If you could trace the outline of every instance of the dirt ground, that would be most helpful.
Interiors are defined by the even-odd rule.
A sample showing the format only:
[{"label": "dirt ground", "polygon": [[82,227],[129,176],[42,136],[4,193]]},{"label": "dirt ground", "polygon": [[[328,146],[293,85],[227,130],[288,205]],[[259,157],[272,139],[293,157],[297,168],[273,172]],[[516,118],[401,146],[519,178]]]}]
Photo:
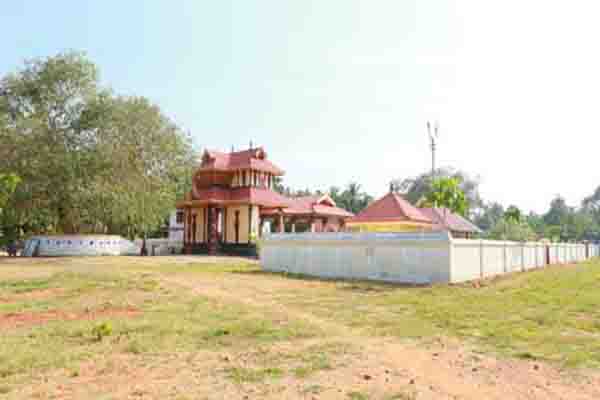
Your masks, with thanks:
[{"label": "dirt ground", "polygon": [[[202,296],[226,303],[238,303],[288,319],[305,321],[329,333],[326,337],[254,345],[245,349],[234,348],[189,352],[134,354],[113,354],[84,361],[75,368],[50,370],[36,375],[34,380],[7,393],[5,398],[68,399],[286,399],[347,399],[354,400],[377,399],[385,400],[432,399],[600,399],[600,373],[594,370],[564,370],[555,365],[535,360],[513,359],[480,352],[474,347],[455,338],[437,336],[423,340],[411,340],[385,336],[371,336],[330,318],[284,304],[278,300],[281,292],[302,290],[322,283],[317,281],[297,279],[273,279],[267,274],[163,274],[152,270],[167,285],[175,285]],[[282,355],[314,352],[315,346],[326,346],[342,350],[334,352],[327,365],[306,376],[289,375],[277,376],[275,369],[269,370],[269,361]],[[264,379],[231,379],[231,371],[261,369],[275,375]],[[15,315],[0,315],[0,329],[21,320]],[[136,317],[139,311],[132,309],[104,311],[126,317]],[[197,258],[171,257],[171,262],[192,265],[200,262]],[[24,320],[43,324],[45,318],[54,318],[49,310],[48,315],[29,316]],[[24,295],[37,299],[53,295],[52,289]],[[93,314],[76,315],[72,318],[94,318]],[[34,271],[23,271],[23,276],[34,276]],[[13,267],[25,262],[21,259]],[[140,265],[149,265],[145,259]],[[43,264],[42,273],[48,272]]]}]

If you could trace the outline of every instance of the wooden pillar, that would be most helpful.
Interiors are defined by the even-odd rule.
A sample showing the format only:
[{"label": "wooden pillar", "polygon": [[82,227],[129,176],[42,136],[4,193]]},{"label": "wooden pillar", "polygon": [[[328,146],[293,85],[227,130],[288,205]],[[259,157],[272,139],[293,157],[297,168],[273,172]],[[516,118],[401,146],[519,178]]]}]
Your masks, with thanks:
[{"label": "wooden pillar", "polygon": [[191,231],[191,235],[192,241],[191,239],[192,244],[196,244],[197,223],[197,215],[195,214],[192,215]]},{"label": "wooden pillar", "polygon": [[223,228],[222,226],[223,232],[223,243],[227,243],[227,219],[228,211],[227,207],[224,207],[223,211],[224,215],[223,220]]},{"label": "wooden pillar", "polygon": [[208,210],[208,236],[207,240],[208,246],[208,254],[214,256],[217,252],[217,217],[215,208],[209,205]]},{"label": "wooden pillar", "polygon": [[234,230],[235,239],[235,243],[238,244],[239,242],[239,217],[240,211],[238,210],[236,210],[234,215],[235,217],[234,222],[234,226],[235,232]]},{"label": "wooden pillar", "polygon": [[184,247],[187,246],[188,241],[187,238],[187,208],[184,208],[183,213],[183,237]]},{"label": "wooden pillar", "polygon": [[188,222],[189,208],[187,207],[185,208],[184,209],[184,219],[183,217],[184,225],[184,232],[183,236],[184,242],[184,253],[187,254],[191,254],[191,248],[189,244],[189,220]]},{"label": "wooden pillar", "polygon": [[284,218],[283,213],[280,209],[279,220],[279,233],[284,233],[285,231]]},{"label": "wooden pillar", "polygon": [[251,241],[252,228],[252,224],[253,210],[252,205],[249,205],[248,208],[248,243],[252,242]]}]

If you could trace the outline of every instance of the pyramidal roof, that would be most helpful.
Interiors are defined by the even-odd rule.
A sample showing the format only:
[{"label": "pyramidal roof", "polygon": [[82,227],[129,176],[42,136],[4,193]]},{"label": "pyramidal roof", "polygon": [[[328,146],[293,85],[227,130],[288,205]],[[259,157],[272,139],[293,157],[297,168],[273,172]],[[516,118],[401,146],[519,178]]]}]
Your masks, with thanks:
[{"label": "pyramidal roof", "polygon": [[417,208],[412,205],[400,195],[394,192],[390,192],[378,200],[372,203],[348,222],[387,222],[406,221],[430,223],[434,222],[429,217],[420,212]]}]

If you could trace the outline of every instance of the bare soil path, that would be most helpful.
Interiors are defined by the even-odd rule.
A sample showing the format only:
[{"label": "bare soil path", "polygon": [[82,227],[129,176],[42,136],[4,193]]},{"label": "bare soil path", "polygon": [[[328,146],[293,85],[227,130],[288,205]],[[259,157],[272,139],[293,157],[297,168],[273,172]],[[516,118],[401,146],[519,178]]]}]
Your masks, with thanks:
[{"label": "bare soil path", "polygon": [[[258,274],[224,274],[222,275],[189,279],[182,277],[169,277],[171,282],[187,287],[200,295],[240,303],[303,320],[320,327],[332,335],[328,340],[347,343],[357,350],[340,358],[338,367],[327,371],[322,371],[308,379],[287,378],[267,385],[267,390],[263,387],[246,386],[247,392],[236,393],[242,398],[254,398],[251,393],[261,392],[260,398],[284,399],[301,398],[336,399],[360,398],[379,399],[588,399],[600,399],[600,374],[589,371],[562,371],[558,367],[541,362],[500,358],[481,354],[456,340],[439,337],[429,343],[402,340],[391,337],[369,337],[336,321],[316,316],[308,311],[292,307],[277,300],[277,294],[289,290],[321,284],[317,281],[292,279],[275,279]],[[313,387],[317,393],[305,393],[307,388]]]},{"label": "bare soil path", "polygon": [[[203,399],[316,399],[365,400],[455,399],[600,399],[600,374],[599,370],[561,369],[558,365],[536,360],[517,359],[481,352],[481,348],[453,337],[434,335],[419,339],[410,339],[391,334],[381,334],[372,323],[395,317],[387,303],[361,304],[362,299],[373,299],[369,291],[388,290],[385,286],[369,287],[262,273],[253,267],[235,268],[248,260],[192,257],[106,258],[84,259],[44,259],[34,262],[26,259],[0,259],[0,283],[51,279],[62,272],[66,281],[84,276],[83,283],[97,274],[107,280],[94,291],[80,293],[53,286],[18,292],[7,286],[0,294],[0,306],[6,310],[0,314],[0,350],[5,350],[0,361],[9,361],[26,340],[30,345],[23,361],[34,360],[40,348],[36,341],[53,335],[69,343],[89,343],[89,329],[101,314],[79,314],[75,311],[59,312],[57,297],[74,296],[78,308],[103,304],[113,292],[124,300],[110,307],[125,307],[130,300],[137,308],[111,308],[107,311],[116,331],[121,323],[141,321],[125,334],[111,336],[102,342],[89,344],[90,355],[59,367],[34,369],[19,376],[3,376],[0,363],[0,399],[159,399],[180,400]],[[164,346],[137,351],[135,346],[124,352],[119,340],[128,341],[128,335],[142,340],[158,316],[170,314],[173,308],[145,311],[145,302],[174,298],[174,293],[184,293],[187,299],[209,299],[211,305],[235,305],[228,322],[235,324],[250,316],[283,331],[291,321],[301,321],[316,334],[309,336],[290,336],[280,340],[262,341],[253,337],[245,342],[238,336],[227,345],[175,348]],[[68,324],[91,322],[79,331],[65,332],[59,323],[44,331],[42,325],[58,316]],[[363,319],[357,322],[346,317],[355,313],[378,314],[378,320]],[[215,319],[204,319],[207,328],[217,328],[224,318],[220,308]],[[165,338],[171,342],[173,331],[160,324],[153,332],[165,330]],[[186,313],[207,313],[200,301],[198,308],[184,309]],[[184,314],[177,314],[177,319],[165,319],[176,326]],[[156,281],[157,285],[143,286],[143,280]],[[192,332],[189,325],[181,325],[181,330]],[[220,339],[212,337],[206,342],[215,343]],[[17,316],[27,315],[25,324]],[[254,336],[255,325],[247,325]],[[6,340],[12,331],[13,341]]]}]

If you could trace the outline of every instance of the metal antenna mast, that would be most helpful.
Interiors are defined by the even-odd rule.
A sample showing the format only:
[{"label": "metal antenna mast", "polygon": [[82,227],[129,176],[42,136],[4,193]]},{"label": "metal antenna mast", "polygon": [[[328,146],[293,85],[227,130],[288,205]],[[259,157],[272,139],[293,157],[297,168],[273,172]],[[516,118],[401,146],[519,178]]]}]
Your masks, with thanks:
[{"label": "metal antenna mast", "polygon": [[430,145],[432,156],[432,165],[431,176],[432,180],[435,179],[435,155],[437,144],[437,140],[439,137],[439,124],[436,120],[433,128],[433,132],[431,123],[427,120],[427,128],[428,134],[430,141]]}]

